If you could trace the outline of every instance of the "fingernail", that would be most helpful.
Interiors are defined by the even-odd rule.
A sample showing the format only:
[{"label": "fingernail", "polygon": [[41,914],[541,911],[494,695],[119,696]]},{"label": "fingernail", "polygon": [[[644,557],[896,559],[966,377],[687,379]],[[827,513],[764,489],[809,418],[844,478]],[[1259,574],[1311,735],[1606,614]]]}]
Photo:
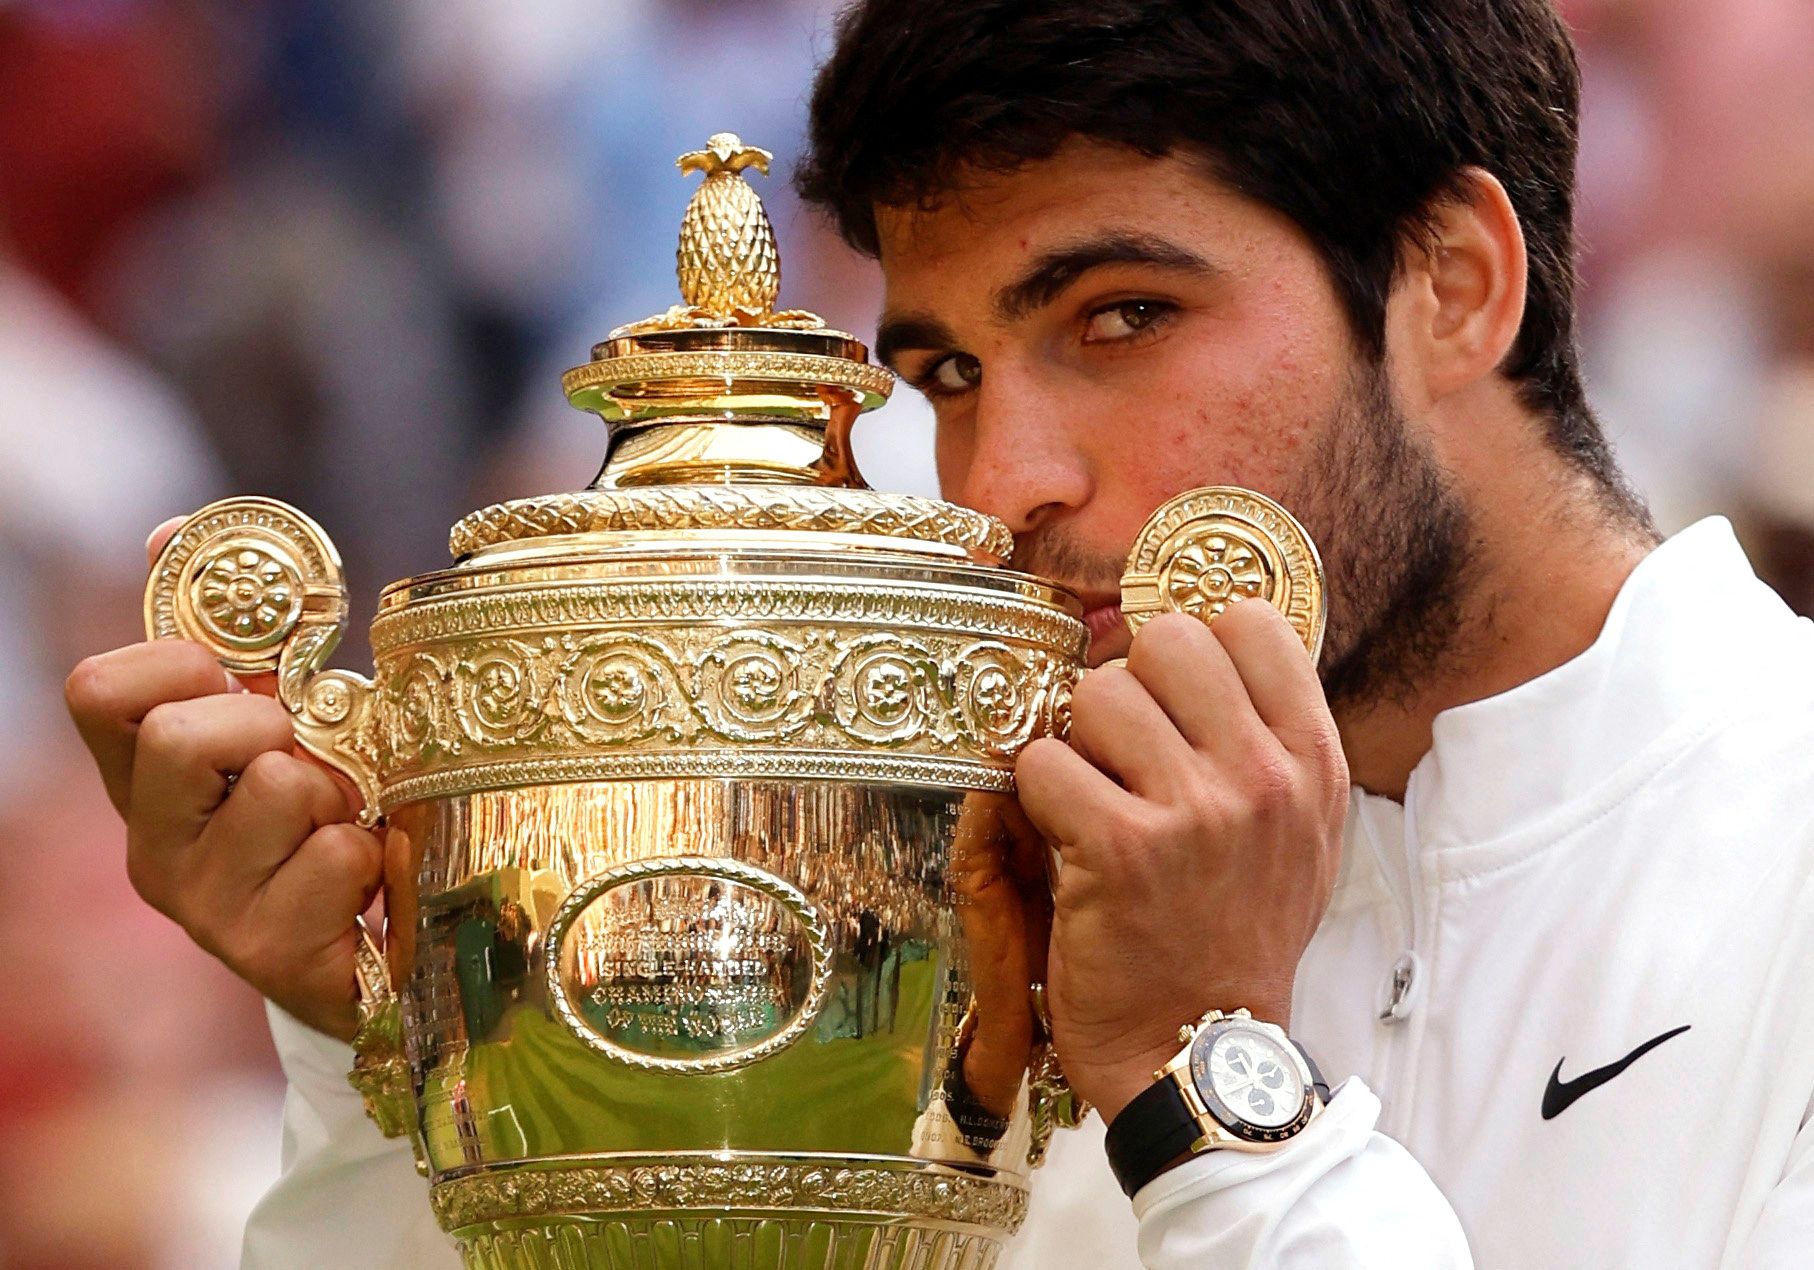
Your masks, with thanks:
[{"label": "fingernail", "polygon": [[231,671],[223,671],[226,687],[226,691],[230,693],[247,691],[245,686]]}]

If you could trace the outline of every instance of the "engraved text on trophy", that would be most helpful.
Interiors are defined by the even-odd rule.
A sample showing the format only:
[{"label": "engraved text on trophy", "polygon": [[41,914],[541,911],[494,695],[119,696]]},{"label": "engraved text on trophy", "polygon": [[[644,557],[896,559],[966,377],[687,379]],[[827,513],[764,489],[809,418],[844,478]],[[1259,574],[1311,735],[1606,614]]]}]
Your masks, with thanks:
[{"label": "engraved text on trophy", "polygon": [[630,1053],[660,1060],[704,1059],[751,1049],[797,1026],[814,993],[815,957],[805,925],[781,900],[731,878],[682,874],[626,880],[603,891],[584,908],[561,943],[559,963],[562,990],[578,1021],[599,1038]]}]

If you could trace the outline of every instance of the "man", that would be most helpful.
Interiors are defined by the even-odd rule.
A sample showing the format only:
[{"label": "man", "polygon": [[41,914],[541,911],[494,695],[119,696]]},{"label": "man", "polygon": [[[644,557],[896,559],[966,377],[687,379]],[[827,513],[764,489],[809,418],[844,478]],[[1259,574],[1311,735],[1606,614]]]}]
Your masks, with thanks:
[{"label": "man", "polygon": [[[1017,1249],[1017,1266],[1151,1266],[1802,1265],[1814,1226],[1814,999],[1814,634],[1753,577],[1723,521],[1703,522],[1662,546],[1617,474],[1582,391],[1573,334],[1571,210],[1578,82],[1570,41],[1545,0],[1429,4],[1418,0],[870,0],[849,11],[813,99],[814,151],[801,183],[882,266],[888,287],[877,352],[935,400],[945,492],[1010,523],[1022,566],[1066,580],[1087,598],[1094,665],[1076,694],[1072,740],[1030,746],[1017,771],[1027,813],[1063,854],[1049,972],[1056,1039],[1069,1076],[1114,1130],[1138,1235],[1093,1138],[1063,1140]],[[219,694],[218,673],[191,649],[138,647],[79,668],[70,700],[129,823],[129,860],[141,890],[294,1016],[345,1036],[352,1016],[347,929],[378,877],[378,844],[349,828],[327,778],[287,757],[287,721],[255,697]],[[1160,501],[1212,481],[1269,492],[1305,519],[1329,566],[1331,627],[1317,679],[1285,624],[1264,605],[1237,605],[1211,629],[1174,617],[1123,635],[1114,586],[1134,533]],[[1153,1075],[1206,1012],[1239,1009],[1286,1027],[1337,1087],[1325,1109],[1265,1151],[1160,1151],[1124,1125],[1151,1125]],[[310,1206],[345,1200],[349,1225],[398,1249],[402,1186],[380,1193],[378,1147],[320,1081],[293,1070],[302,1171],[281,1186],[251,1237],[264,1265],[296,1264]],[[290,1062],[345,1065],[278,1015]],[[219,772],[245,771],[225,801]]]}]

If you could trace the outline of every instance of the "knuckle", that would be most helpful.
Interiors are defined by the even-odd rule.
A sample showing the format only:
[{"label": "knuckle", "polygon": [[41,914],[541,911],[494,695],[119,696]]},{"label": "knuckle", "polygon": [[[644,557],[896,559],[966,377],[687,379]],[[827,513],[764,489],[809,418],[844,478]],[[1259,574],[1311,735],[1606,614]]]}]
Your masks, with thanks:
[{"label": "knuckle", "polygon": [[323,857],[327,868],[334,873],[363,883],[375,880],[380,876],[382,868],[382,848],[371,833],[351,823],[341,823],[320,828],[309,837],[308,847]]},{"label": "knuckle", "polygon": [[227,689],[226,674],[216,656],[203,645],[192,641],[171,639],[152,642],[160,673],[172,690],[195,695],[223,692]]},{"label": "knuckle", "polygon": [[235,707],[245,710],[249,717],[249,730],[258,732],[260,743],[272,749],[287,753],[293,745],[295,737],[295,724],[288,710],[274,698],[248,694],[231,698]]},{"label": "knuckle", "polygon": [[1112,853],[1123,853],[1134,851],[1151,837],[1154,827],[1150,818],[1139,813],[1134,806],[1123,803],[1116,803],[1107,808],[1099,818],[1099,845],[1102,850]]},{"label": "knuckle", "polygon": [[1071,704],[1074,729],[1080,716],[1091,717],[1108,708],[1110,704],[1124,688],[1128,673],[1123,667],[1104,666],[1093,670],[1083,676],[1073,689]]},{"label": "knuckle", "polygon": [[1344,795],[1349,781],[1349,771],[1344,748],[1337,732],[1331,723],[1312,730],[1310,742],[1311,759],[1317,770]]},{"label": "knuckle", "polygon": [[1251,807],[1256,815],[1270,818],[1290,808],[1297,799],[1298,776],[1288,758],[1281,754],[1273,753],[1257,757],[1245,773],[1244,784]]},{"label": "knuckle", "polygon": [[1169,612],[1154,617],[1143,626],[1132,641],[1128,657],[1129,666],[1136,674],[1151,665],[1174,661],[1189,654],[1191,649],[1200,647],[1200,641],[1209,637],[1209,628],[1200,620],[1183,613]]},{"label": "knuckle", "polygon": [[145,714],[139,726],[137,745],[139,750],[170,758],[179,758],[194,747],[195,729],[185,702],[170,701],[158,704]]},{"label": "knuckle", "polygon": [[1297,767],[1288,754],[1278,747],[1274,747],[1256,761],[1252,769],[1255,787],[1264,801],[1274,804],[1291,802],[1295,796],[1300,779]]},{"label": "knuckle", "polygon": [[109,706],[113,699],[113,694],[110,669],[103,654],[86,658],[76,665],[65,681],[64,692],[66,707],[76,719],[103,718],[111,713]]},{"label": "knuckle", "polygon": [[1249,601],[1242,599],[1232,604],[1218,617],[1216,630],[1222,634],[1239,637],[1251,634],[1263,636],[1286,636],[1295,640],[1296,636],[1283,614],[1275,605],[1264,600]]},{"label": "knuckle", "polygon": [[1216,783],[1206,779],[1194,779],[1185,783],[1177,800],[1178,811],[1193,829],[1218,830],[1227,819],[1226,796]]},{"label": "knuckle", "polygon": [[1016,758],[1015,767],[1017,780],[1024,781],[1030,778],[1037,780],[1046,776],[1061,759],[1061,751],[1068,750],[1068,745],[1053,738],[1038,738],[1026,745]]},{"label": "knuckle", "polygon": [[288,807],[305,806],[310,798],[310,775],[305,762],[282,750],[267,750],[255,756],[241,774],[235,793],[246,795],[259,804]]}]

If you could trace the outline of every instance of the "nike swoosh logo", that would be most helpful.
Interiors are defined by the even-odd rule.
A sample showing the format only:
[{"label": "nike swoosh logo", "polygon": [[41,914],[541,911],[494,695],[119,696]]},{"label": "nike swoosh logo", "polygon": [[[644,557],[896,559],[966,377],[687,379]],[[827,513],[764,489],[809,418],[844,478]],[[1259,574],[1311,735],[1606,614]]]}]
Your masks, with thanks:
[{"label": "nike swoosh logo", "polygon": [[1564,1059],[1559,1061],[1551,1074],[1543,1096],[1541,1111],[1543,1120],[1553,1119],[1584,1095],[1617,1077],[1640,1058],[1664,1042],[1689,1030],[1692,1025],[1683,1025],[1646,1041],[1620,1060],[1566,1081],[1560,1080],[1560,1072]]}]

